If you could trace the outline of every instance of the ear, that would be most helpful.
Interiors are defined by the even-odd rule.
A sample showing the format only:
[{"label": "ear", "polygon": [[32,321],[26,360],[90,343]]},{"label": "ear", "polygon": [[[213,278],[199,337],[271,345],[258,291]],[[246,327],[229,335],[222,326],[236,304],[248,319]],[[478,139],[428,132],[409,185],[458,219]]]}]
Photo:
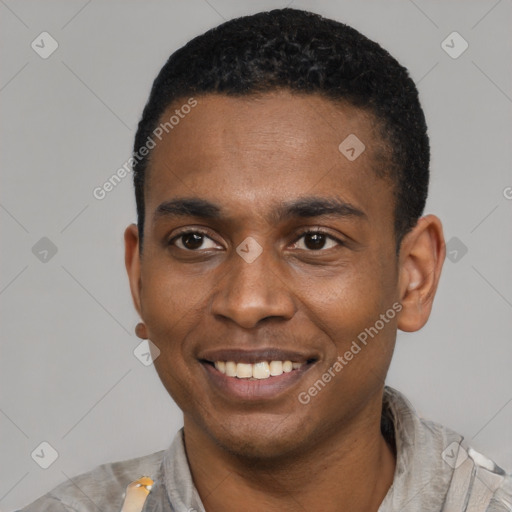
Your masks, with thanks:
[{"label": "ear", "polygon": [[140,317],[142,318],[141,298],[141,271],[138,228],[135,224],[131,224],[126,229],[124,234],[125,250],[125,264],[128,275],[133,302],[136,309]]},{"label": "ear", "polygon": [[446,251],[442,225],[439,219],[433,215],[428,215],[419,219],[418,223],[410,232],[405,235],[401,245],[399,259],[399,286],[400,300],[403,307],[398,318],[397,327],[403,331],[412,332],[421,329],[427,321],[430,315],[444,260]]}]

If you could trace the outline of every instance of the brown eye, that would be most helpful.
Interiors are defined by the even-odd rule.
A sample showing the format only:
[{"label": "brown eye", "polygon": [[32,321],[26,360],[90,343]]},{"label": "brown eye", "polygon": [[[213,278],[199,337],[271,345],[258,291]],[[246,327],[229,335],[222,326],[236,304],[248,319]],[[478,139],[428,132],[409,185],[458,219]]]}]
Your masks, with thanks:
[{"label": "brown eye", "polygon": [[322,249],[324,246],[326,241],[326,237],[324,234],[314,233],[307,233],[304,238],[304,242],[305,246],[309,249],[314,250]]},{"label": "brown eye", "polygon": [[175,245],[177,248],[188,251],[195,251],[199,249],[218,249],[219,247],[211,238],[204,233],[199,231],[190,231],[186,232],[183,232],[170,240],[168,245]]},{"label": "brown eye", "polygon": [[187,249],[192,250],[200,248],[203,243],[204,235],[196,233],[190,233],[188,234],[182,235],[181,239],[182,239],[183,246]]},{"label": "brown eye", "polygon": [[337,245],[344,245],[340,241],[329,235],[328,234],[316,231],[307,231],[302,234],[295,244],[295,248],[308,250],[311,251],[318,251],[324,249],[329,249],[334,247]]}]

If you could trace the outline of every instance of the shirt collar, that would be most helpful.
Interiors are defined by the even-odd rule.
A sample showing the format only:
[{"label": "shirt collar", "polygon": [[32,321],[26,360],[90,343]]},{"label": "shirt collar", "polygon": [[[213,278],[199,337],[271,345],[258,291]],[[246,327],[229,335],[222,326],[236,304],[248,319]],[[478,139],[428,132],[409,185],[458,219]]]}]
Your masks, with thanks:
[{"label": "shirt collar", "polygon": [[[442,458],[443,450],[452,443],[460,444],[462,437],[450,430],[420,418],[410,403],[403,395],[393,388],[386,386],[384,390],[383,412],[392,422],[396,447],[396,465],[393,483],[378,511],[387,512],[394,510],[420,510],[424,512],[437,512],[442,509],[446,493],[454,471]],[[158,491],[163,495],[166,489],[167,498],[172,506],[169,510],[176,512],[206,512],[193,481],[186,455],[183,428],[176,435],[173,442],[164,455],[161,470],[162,488]]]},{"label": "shirt collar", "polygon": [[389,414],[394,424],[396,448],[396,465],[393,483],[380,507],[378,512],[386,512],[394,510],[401,510],[431,512],[442,510],[447,491],[450,485],[454,470],[443,458],[443,451],[453,443],[460,445],[462,436],[433,422],[421,418],[407,399],[398,391],[390,387],[385,387],[383,403],[383,414]]}]

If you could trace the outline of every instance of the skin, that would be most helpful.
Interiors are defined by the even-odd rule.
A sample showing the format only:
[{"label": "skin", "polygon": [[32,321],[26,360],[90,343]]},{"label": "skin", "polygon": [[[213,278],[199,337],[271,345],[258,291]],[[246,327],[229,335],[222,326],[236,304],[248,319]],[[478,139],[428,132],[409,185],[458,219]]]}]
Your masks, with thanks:
[{"label": "skin", "polygon": [[[379,432],[384,381],[393,353],[397,329],[416,331],[427,322],[446,253],[440,219],[428,214],[404,237],[397,257],[394,225],[393,183],[377,175],[375,169],[386,165],[387,148],[378,136],[373,116],[349,105],[336,104],[317,95],[296,95],[282,90],[257,97],[236,98],[219,95],[197,96],[198,105],[154,148],[145,187],[146,215],[142,255],[136,225],[130,225],[125,232],[126,262],[134,303],[143,323],[138,334],[153,341],[162,353],[154,362],[163,384],[184,413],[185,444],[194,482],[208,512],[306,510],[376,512],[394,479],[395,455]],[[267,399],[234,397],[213,386],[208,369],[199,359],[208,351],[228,348],[251,350],[271,348],[300,351],[316,358],[295,382]],[[307,391],[349,348],[358,335],[377,321],[395,303],[403,304],[400,312],[306,405],[297,400],[300,392]],[[359,215],[272,218],[280,203],[311,197],[341,199],[363,213]],[[222,209],[219,219],[186,216],[154,215],[159,205],[172,199],[194,197],[213,202]],[[351,162],[337,148],[349,134],[356,134],[367,148]],[[249,236],[259,243],[263,252],[249,264],[235,250]],[[198,249],[186,249],[184,238],[173,238],[182,230],[204,229],[207,233]],[[320,229],[328,235],[311,246],[311,235],[303,235],[303,230]]]}]

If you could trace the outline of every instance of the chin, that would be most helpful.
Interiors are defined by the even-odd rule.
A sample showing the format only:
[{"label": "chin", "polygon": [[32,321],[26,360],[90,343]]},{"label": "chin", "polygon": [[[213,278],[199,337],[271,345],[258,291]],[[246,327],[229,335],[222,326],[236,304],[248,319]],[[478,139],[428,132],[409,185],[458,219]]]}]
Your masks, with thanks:
[{"label": "chin", "polygon": [[228,422],[224,422],[213,428],[209,424],[208,429],[208,435],[224,450],[239,458],[249,459],[263,463],[272,461],[277,459],[282,460],[302,452],[308,438],[304,423],[296,420],[292,424],[289,417],[281,418],[275,415],[267,416],[258,419],[245,417],[238,419],[233,418]]}]

